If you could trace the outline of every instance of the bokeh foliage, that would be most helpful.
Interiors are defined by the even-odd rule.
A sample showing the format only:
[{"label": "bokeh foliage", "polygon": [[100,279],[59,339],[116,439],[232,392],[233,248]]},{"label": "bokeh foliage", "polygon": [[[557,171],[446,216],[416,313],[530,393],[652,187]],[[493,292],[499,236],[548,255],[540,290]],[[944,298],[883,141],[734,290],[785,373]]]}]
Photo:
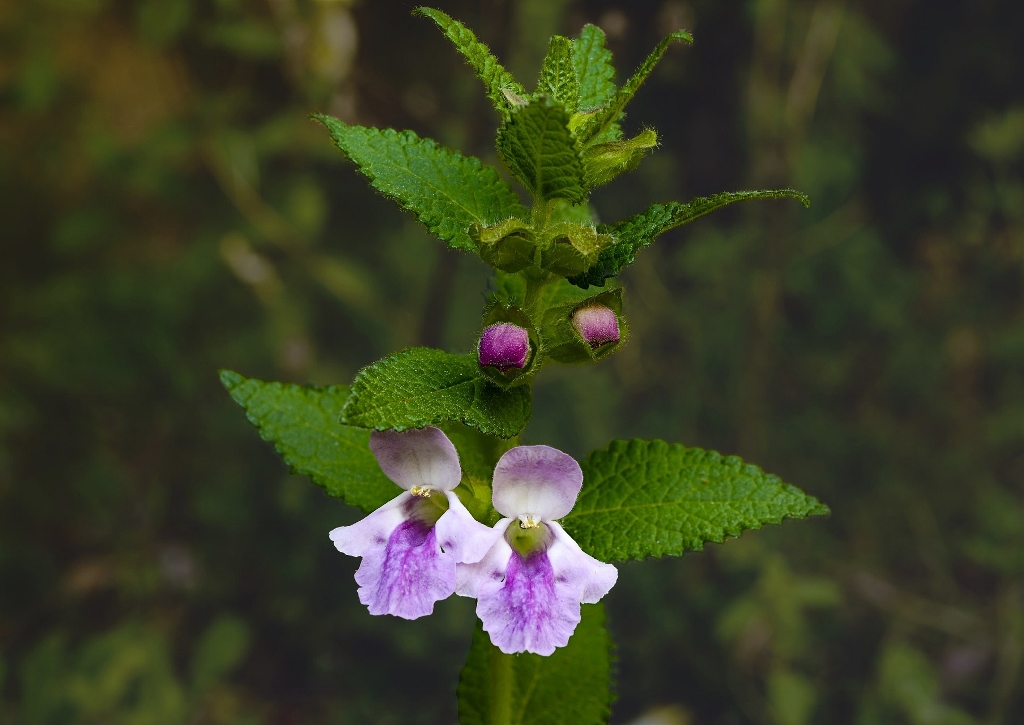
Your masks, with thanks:
[{"label": "bokeh foliage", "polygon": [[[486,270],[472,258],[443,248],[371,192],[306,114],[321,110],[353,123],[411,129],[486,158],[498,119],[463,63],[410,4],[301,0],[43,0],[0,7],[0,722],[452,722],[453,686],[472,633],[470,601],[451,599],[423,622],[373,618],[356,601],[349,560],[334,553],[325,534],[356,515],[284,469],[219,388],[217,368],[320,385],[349,384],[359,367],[397,348],[420,343],[465,352],[476,329]],[[830,502],[832,519],[757,533],[679,560],[625,566],[607,605],[621,679],[612,721],[625,722],[656,705],[674,723],[1016,723],[1024,718],[1024,183],[1024,111],[1014,90],[1024,69],[1021,4],[798,0],[470,3],[438,3],[473,28],[520,78],[535,74],[552,32],[574,35],[586,20],[604,26],[623,74],[640,64],[654,41],[680,26],[693,31],[695,45],[671,49],[630,107],[626,135],[656,126],[661,144],[639,168],[595,194],[595,206],[606,220],[636,214],[650,198],[692,198],[731,188],[795,187],[811,195],[814,206],[768,205],[719,212],[644,248],[625,275],[631,342],[611,360],[585,370],[552,368],[537,380],[534,419],[523,438],[581,454],[614,438],[658,437],[744,456]]]}]

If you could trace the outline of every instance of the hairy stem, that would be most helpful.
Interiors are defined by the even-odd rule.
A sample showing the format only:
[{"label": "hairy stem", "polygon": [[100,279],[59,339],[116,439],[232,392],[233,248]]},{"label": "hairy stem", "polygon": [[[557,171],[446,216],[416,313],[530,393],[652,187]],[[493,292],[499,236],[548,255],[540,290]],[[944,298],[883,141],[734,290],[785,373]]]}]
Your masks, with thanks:
[{"label": "hairy stem", "polygon": [[556,278],[552,275],[538,270],[532,270],[537,273],[531,273],[529,270],[523,274],[526,281],[526,287],[524,303],[527,312],[536,313],[541,311],[536,309],[541,290]]}]

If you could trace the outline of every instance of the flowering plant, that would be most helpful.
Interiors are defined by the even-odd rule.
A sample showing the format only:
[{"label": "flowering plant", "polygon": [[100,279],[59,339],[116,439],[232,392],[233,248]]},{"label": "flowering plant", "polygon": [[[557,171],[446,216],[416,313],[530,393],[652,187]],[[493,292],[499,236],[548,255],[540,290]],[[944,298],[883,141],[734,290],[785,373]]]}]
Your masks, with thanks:
[{"label": "flowering plant", "polygon": [[[618,274],[660,234],[737,200],[790,197],[808,203],[794,190],[726,192],[686,203],[664,202],[619,222],[600,225],[587,201],[591,190],[636,167],[658,141],[653,129],[625,139],[620,125],[624,109],[672,42],[692,42],[685,30],[667,36],[626,83],[618,88],[602,30],[588,24],[576,39],[552,37],[535,92],[528,92],[466,27],[436,9],[416,11],[434,21],[479,76],[502,121],[496,137],[497,155],[533,201],[529,209],[497,169],[410,132],[359,127],[316,113],[337,146],[379,191],[413,214],[430,232],[454,249],[477,255],[496,270],[476,343],[467,355],[426,348],[403,349],[362,369],[351,385],[317,388],[254,380],[223,370],[222,383],[291,467],[368,516],[329,533],[338,551],[363,558],[355,576],[360,600],[372,613],[414,619],[431,613],[435,602],[453,594],[476,598],[479,625],[458,687],[461,722],[508,723],[517,712],[553,713],[530,722],[602,723],[610,709],[611,644],[600,602],[617,580],[613,561],[680,554],[766,524],[828,512],[819,501],[738,458],[657,440],[614,441],[581,462],[545,445],[519,445],[520,436],[531,416],[533,379],[547,364],[590,365],[619,350],[629,337]],[[534,687],[540,676],[552,686]]]}]

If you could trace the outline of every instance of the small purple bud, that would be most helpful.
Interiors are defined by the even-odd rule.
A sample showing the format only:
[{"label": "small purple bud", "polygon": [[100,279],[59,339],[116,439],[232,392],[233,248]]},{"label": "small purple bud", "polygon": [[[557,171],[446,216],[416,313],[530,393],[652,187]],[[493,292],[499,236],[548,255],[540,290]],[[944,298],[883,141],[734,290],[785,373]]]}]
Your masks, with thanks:
[{"label": "small purple bud", "polygon": [[479,342],[479,363],[483,366],[493,366],[503,371],[512,368],[523,368],[526,364],[529,354],[529,336],[527,330],[512,323],[497,323],[489,326],[484,330]]},{"label": "small purple bud", "polygon": [[607,306],[599,305],[592,305],[575,310],[572,316],[572,324],[581,337],[589,344],[591,348],[596,348],[608,343],[619,343],[620,335],[618,320],[614,311]]}]

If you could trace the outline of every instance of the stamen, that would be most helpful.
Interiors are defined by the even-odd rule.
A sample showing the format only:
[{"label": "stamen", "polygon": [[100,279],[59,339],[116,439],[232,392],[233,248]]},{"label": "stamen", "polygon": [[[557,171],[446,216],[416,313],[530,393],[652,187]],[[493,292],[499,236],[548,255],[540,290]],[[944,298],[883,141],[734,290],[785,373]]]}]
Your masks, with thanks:
[{"label": "stamen", "polygon": [[519,516],[520,523],[520,527],[524,529],[531,529],[538,528],[541,523],[541,518],[534,515],[527,514]]},{"label": "stamen", "polygon": [[431,497],[433,489],[428,487],[420,486],[414,486],[408,491],[411,495],[422,498],[427,498]]}]

